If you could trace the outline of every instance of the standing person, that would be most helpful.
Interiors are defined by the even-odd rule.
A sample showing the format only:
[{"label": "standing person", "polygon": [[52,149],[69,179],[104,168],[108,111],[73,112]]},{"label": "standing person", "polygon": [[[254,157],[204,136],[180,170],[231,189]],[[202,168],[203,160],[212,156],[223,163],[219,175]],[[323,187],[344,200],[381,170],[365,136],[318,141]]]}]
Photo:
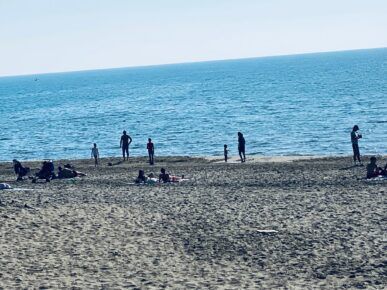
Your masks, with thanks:
[{"label": "standing person", "polygon": [[97,149],[97,145],[95,142],[94,145],[92,149],[91,150],[91,158],[94,158],[95,162],[95,167],[98,166],[99,152],[98,147]]},{"label": "standing person", "polygon": [[228,159],[228,151],[226,143],[224,146],[224,159],[226,163]]},{"label": "standing person", "polygon": [[129,160],[129,145],[131,144],[132,140],[132,138],[128,135],[127,134],[125,130],[124,129],[123,134],[121,137],[120,144],[120,148],[122,148],[123,159],[125,162],[125,154],[126,152],[127,160]]},{"label": "standing person", "polygon": [[240,132],[238,132],[238,149],[240,158],[242,163],[245,162],[245,140],[242,133]]},{"label": "standing person", "polygon": [[356,165],[356,158],[361,166],[362,164],[360,157],[360,154],[358,142],[359,139],[362,138],[362,135],[358,133],[359,129],[360,128],[356,125],[355,125],[352,130],[351,135],[351,144],[352,142],[354,164]]},{"label": "standing person", "polygon": [[148,152],[149,160],[149,164],[152,165],[154,164],[154,144],[152,142],[151,138],[148,138],[147,148]]}]

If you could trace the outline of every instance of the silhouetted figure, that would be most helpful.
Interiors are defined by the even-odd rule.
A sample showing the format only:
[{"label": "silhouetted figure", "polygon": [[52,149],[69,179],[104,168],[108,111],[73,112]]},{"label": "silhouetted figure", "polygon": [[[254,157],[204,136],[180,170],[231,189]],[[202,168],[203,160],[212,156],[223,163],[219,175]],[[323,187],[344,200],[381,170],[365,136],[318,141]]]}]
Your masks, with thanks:
[{"label": "silhouetted figure", "polygon": [[125,130],[124,129],[123,134],[121,137],[120,144],[121,149],[122,147],[122,151],[124,162],[125,160],[125,154],[126,152],[127,160],[129,160],[129,145],[131,144],[132,140],[132,138],[128,135],[127,134]]},{"label": "silhouetted figure", "polygon": [[242,133],[240,132],[238,132],[238,148],[239,154],[241,161],[241,162],[245,162],[245,140]]},{"label": "silhouetted figure", "polygon": [[353,151],[353,157],[355,165],[356,165],[356,158],[361,166],[362,164],[360,157],[360,154],[358,142],[359,139],[362,138],[362,135],[358,133],[359,129],[360,128],[356,125],[355,125],[352,130],[351,135],[351,140]]},{"label": "silhouetted figure", "polygon": [[169,174],[167,174],[165,169],[163,168],[161,168],[161,174],[159,176],[159,182],[161,182],[165,183],[170,182],[170,178]]},{"label": "silhouetted figure", "polygon": [[152,142],[151,138],[148,138],[147,148],[148,152],[149,160],[149,164],[152,165],[154,164],[154,144]]},{"label": "silhouetted figure", "polygon": [[95,163],[95,167],[98,166],[99,152],[98,147],[97,149],[97,145],[95,142],[94,145],[92,149],[91,150],[91,158],[94,158]]},{"label": "silhouetted figure", "polygon": [[66,167],[62,168],[60,165],[58,168],[58,177],[59,179],[72,178],[85,176],[87,175],[83,173],[75,170],[71,168]]},{"label": "silhouetted figure", "polygon": [[377,166],[376,161],[377,161],[376,157],[372,157],[370,158],[370,162],[371,163],[367,164],[366,170],[367,168],[367,178],[372,178],[380,176],[378,175],[383,175],[384,171],[383,169]]},{"label": "silhouetted figure", "polygon": [[30,170],[30,168],[28,167],[23,167],[21,163],[18,160],[14,159],[13,161],[13,165],[14,171],[17,176],[17,181],[19,181],[23,179],[23,177],[27,175]]},{"label": "silhouetted figure", "polygon": [[50,182],[51,179],[56,177],[54,171],[54,165],[52,161],[45,161],[42,163],[42,167],[40,170],[36,175],[36,178],[33,179],[32,182],[36,182],[36,179],[44,179],[48,182]]},{"label": "silhouetted figure", "polygon": [[139,172],[138,177],[135,179],[135,183],[138,184],[144,183],[145,184],[147,180],[147,176],[146,178],[145,174],[143,170],[139,170]]},{"label": "silhouetted figure", "polygon": [[228,151],[226,143],[224,146],[224,159],[226,163],[228,159]]}]

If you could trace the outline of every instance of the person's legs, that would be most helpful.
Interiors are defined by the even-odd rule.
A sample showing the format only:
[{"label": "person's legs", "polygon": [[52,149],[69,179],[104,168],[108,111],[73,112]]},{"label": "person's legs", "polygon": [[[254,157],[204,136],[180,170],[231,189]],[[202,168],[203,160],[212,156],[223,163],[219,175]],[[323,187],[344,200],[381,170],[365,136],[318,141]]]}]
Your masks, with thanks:
[{"label": "person's legs", "polygon": [[243,161],[244,163],[246,159],[245,154],[245,150],[243,147],[242,151],[243,157]]},{"label": "person's legs", "polygon": [[360,154],[359,148],[358,144],[354,144],[354,160],[356,160],[356,157],[359,162],[360,163],[361,163]]},{"label": "person's legs", "polygon": [[123,159],[125,162],[125,147],[122,147],[122,153]]},{"label": "person's legs", "polygon": [[243,162],[242,154],[242,150],[240,148],[238,149],[241,162]]},{"label": "person's legs", "polygon": [[125,149],[126,154],[127,156],[127,160],[129,160],[129,147],[128,145]]},{"label": "person's legs", "polygon": [[356,163],[356,157],[357,159],[356,151],[357,151],[356,147],[359,147],[355,144],[352,144],[353,152],[353,158],[355,165]]},{"label": "person's legs", "polygon": [[155,164],[154,163],[154,152],[152,149],[151,154],[151,165]]},{"label": "person's legs", "polygon": [[97,156],[94,156],[95,162],[95,168],[98,164],[98,161]]}]

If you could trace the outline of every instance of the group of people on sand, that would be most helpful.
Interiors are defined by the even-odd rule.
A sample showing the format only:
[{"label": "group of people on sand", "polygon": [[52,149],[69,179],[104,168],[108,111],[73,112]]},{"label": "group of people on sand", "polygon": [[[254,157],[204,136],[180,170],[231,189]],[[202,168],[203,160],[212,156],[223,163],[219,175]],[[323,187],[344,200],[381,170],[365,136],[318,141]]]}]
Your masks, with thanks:
[{"label": "group of people on sand", "polygon": [[[363,134],[359,133],[359,129],[360,130],[358,125],[356,125],[352,128],[351,135],[351,140],[353,151],[353,157],[354,165],[357,166],[355,165],[363,166],[363,164],[360,157],[359,143],[359,139],[361,139]],[[387,163],[384,168],[380,167],[376,164],[377,160],[373,155],[370,159],[370,163],[366,166],[367,172],[367,176],[366,174],[367,179],[369,179],[381,176],[387,176]]]},{"label": "group of people on sand", "polygon": [[23,180],[26,176],[28,179],[32,179],[32,182],[35,183],[40,179],[44,180],[49,183],[52,179],[56,179],[73,178],[78,176],[82,177],[87,175],[83,173],[78,171],[77,171],[69,164],[64,165],[64,167],[58,166],[58,174],[55,174],[55,169],[54,165],[53,160],[43,161],[40,170],[31,176],[27,176],[30,171],[30,167],[24,167],[18,160],[14,159],[13,164],[14,171],[17,176],[17,181]]},{"label": "group of people on sand", "polygon": [[[129,146],[132,142],[132,140],[131,136],[127,134],[128,133],[124,130],[120,140],[120,147],[122,151],[123,160],[129,161]],[[154,165],[154,145],[151,139],[152,138],[148,138],[147,148],[149,160],[149,165]],[[99,162],[99,151],[95,142],[91,150],[91,157],[92,159],[93,157],[95,166],[98,166]]]},{"label": "group of people on sand", "polygon": [[[129,147],[133,140],[130,135],[128,135],[126,130],[124,130],[120,140],[120,146],[122,153],[123,161],[129,161]],[[242,133],[238,131],[238,153],[240,157],[240,160],[242,163],[246,161],[245,148],[245,139]],[[146,146],[148,152],[149,164],[154,166],[154,156],[155,148],[151,138],[148,138],[148,142]],[[95,142],[91,150],[91,158],[93,158],[95,166],[98,166],[99,162],[99,151]],[[224,159],[226,163],[228,160],[228,152],[229,152],[227,143],[224,146]]]},{"label": "group of people on sand", "polygon": [[[60,178],[73,178],[79,176],[85,176],[85,174],[77,171],[68,164],[63,167],[59,166],[57,175],[54,173],[54,163],[51,160],[47,161],[43,161],[41,169],[33,177],[29,176],[35,183],[37,179],[45,179],[48,183],[51,179]],[[161,172],[158,179],[154,177],[153,172],[146,176],[143,170],[140,170],[138,176],[135,181],[137,183],[141,183],[164,182],[162,183],[180,181],[183,177],[172,176],[167,173],[164,168],[161,168]],[[363,166],[360,156],[359,141],[363,136],[359,132],[359,126],[355,125],[351,132],[351,140],[353,151],[353,156],[354,164],[357,165]],[[370,162],[367,166],[367,178],[373,178],[379,176],[387,176],[387,165],[383,168],[377,166],[376,161],[376,157],[371,157]],[[120,147],[122,150],[122,154],[124,161],[129,159],[129,146],[133,141],[126,131],[124,130],[120,140]],[[30,173],[30,168],[21,166],[23,165],[18,160],[14,159],[13,162],[14,171],[17,176],[17,181],[24,180],[22,179]],[[238,154],[242,163],[246,162],[245,147],[246,142],[242,133],[238,131]],[[148,138],[147,148],[150,165],[154,165],[154,150],[155,148],[151,138]],[[98,166],[100,157],[96,142],[94,143],[91,152],[91,158],[93,158],[95,166]],[[229,150],[226,143],[224,146],[224,161],[227,162]]]},{"label": "group of people on sand", "polygon": [[137,184],[149,184],[164,183],[179,182],[185,180],[184,176],[183,174],[181,177],[177,176],[168,174],[164,168],[161,168],[158,180],[153,173],[148,174],[148,176],[145,176],[145,174],[144,170],[139,170],[138,176],[135,180],[136,185]]}]

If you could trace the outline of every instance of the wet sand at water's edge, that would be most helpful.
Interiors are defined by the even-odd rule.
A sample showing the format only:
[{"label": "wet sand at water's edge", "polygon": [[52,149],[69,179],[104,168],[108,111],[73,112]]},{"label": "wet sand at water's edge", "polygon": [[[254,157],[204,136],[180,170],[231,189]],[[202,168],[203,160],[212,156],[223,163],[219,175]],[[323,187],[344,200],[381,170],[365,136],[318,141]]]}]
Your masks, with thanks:
[{"label": "wet sand at water's edge", "polygon": [[[185,289],[381,289],[387,288],[386,235],[386,181],[364,181],[365,167],[352,167],[350,157],[312,158],[249,158],[244,165],[232,161],[228,165],[215,158],[168,157],[156,160],[156,166],[146,165],[146,158],[134,158],[128,163],[121,163],[116,159],[103,159],[100,167],[95,170],[91,160],[61,161],[73,164],[77,170],[87,173],[87,177],[33,184],[28,180],[16,183],[11,163],[0,163],[0,182],[8,182],[14,187],[27,190],[0,190],[0,288],[70,288]],[[162,166],[175,175],[184,175],[189,181],[171,185],[139,186],[131,184],[140,169],[157,174]],[[26,162],[34,169],[40,167],[38,162]],[[385,165],[387,157],[378,162]],[[272,230],[277,232],[265,232],[260,230]]]}]

